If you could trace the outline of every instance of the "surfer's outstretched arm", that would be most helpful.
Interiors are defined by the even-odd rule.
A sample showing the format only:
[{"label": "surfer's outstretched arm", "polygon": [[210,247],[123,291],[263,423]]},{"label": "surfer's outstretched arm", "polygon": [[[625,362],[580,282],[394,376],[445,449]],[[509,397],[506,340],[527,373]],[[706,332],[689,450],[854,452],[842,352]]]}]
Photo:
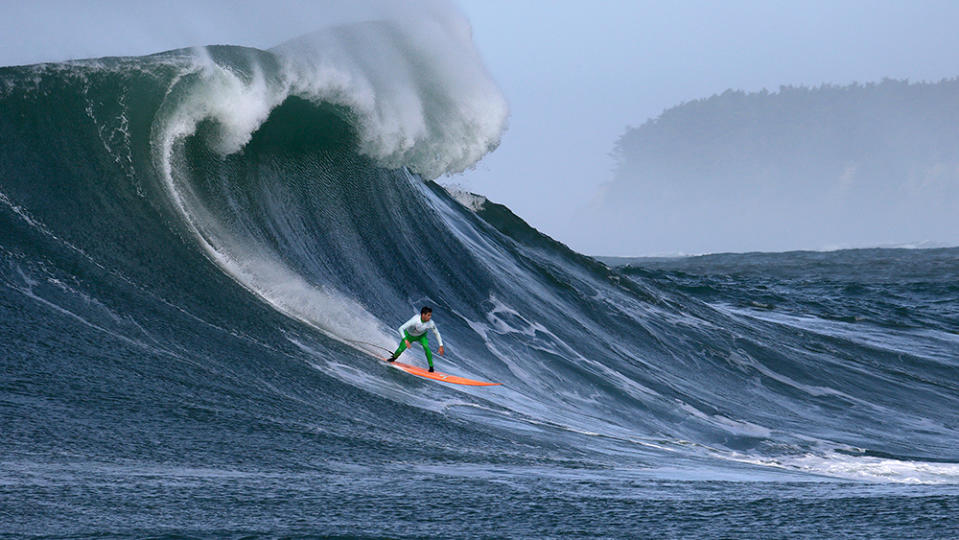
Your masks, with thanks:
[{"label": "surfer's outstretched arm", "polygon": [[438,345],[438,351],[440,355],[444,355],[445,353],[443,342],[442,338],[437,327],[436,327],[435,323],[430,322],[432,332],[435,334]]}]

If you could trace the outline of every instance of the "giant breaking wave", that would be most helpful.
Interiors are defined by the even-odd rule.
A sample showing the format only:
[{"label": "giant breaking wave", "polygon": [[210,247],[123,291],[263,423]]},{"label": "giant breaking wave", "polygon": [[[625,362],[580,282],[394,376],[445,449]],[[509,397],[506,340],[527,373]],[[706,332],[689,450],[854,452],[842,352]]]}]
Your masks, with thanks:
[{"label": "giant breaking wave", "polygon": [[[262,463],[295,468],[309,462],[317,444],[329,459],[370,463],[400,452],[428,452],[430,459],[488,463],[568,463],[727,475],[729,470],[919,482],[955,482],[959,477],[954,446],[957,426],[942,412],[956,410],[959,393],[950,380],[957,344],[943,332],[903,334],[911,350],[814,325],[729,308],[675,284],[675,275],[653,272],[624,275],[544,237],[503,208],[488,202],[468,209],[430,179],[468,168],[497,146],[508,117],[506,102],[481,65],[466,29],[424,22],[421,27],[372,22],[327,30],[267,50],[218,46],[133,57],[0,69],[0,284],[8,417],[3,446],[10,460],[48,453],[183,462]],[[414,381],[382,368],[373,357],[394,344],[394,327],[425,302],[432,305],[452,351],[441,366],[457,373],[504,382],[495,390],[460,389]]]}]

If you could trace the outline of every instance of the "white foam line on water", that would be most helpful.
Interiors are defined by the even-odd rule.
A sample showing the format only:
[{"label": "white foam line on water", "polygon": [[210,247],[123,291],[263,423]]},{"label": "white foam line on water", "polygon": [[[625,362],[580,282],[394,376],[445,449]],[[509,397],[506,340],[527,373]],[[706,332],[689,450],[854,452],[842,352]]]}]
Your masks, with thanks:
[{"label": "white foam line on water", "polygon": [[952,366],[956,366],[955,357],[943,352],[942,347],[930,347],[917,337],[926,337],[941,341],[953,342],[943,333],[934,333],[930,330],[921,330],[905,331],[889,329],[881,329],[865,323],[850,323],[843,321],[834,321],[817,318],[739,308],[731,305],[723,304],[710,304],[715,308],[726,313],[777,324],[785,325],[849,341],[867,347],[880,349],[899,354],[913,355],[921,354],[925,358]]},{"label": "white foam line on water", "polygon": [[[11,286],[12,289],[37,302],[88,327],[113,337],[133,347],[142,349],[155,354],[167,355],[173,358],[184,360],[182,356],[171,350],[160,345],[158,341],[151,336],[147,335],[155,344],[149,344],[137,339],[129,337],[99,325],[70,310],[51,301],[37,295],[30,289]],[[115,321],[118,317],[101,304],[97,302]],[[143,329],[138,324],[138,328]]]},{"label": "white foam line on water", "polygon": [[823,455],[809,453],[801,456],[787,456],[771,458],[733,454],[726,456],[729,460],[764,466],[821,475],[848,480],[909,484],[936,484],[940,485],[959,484],[959,463],[950,463],[910,461],[864,456],[854,456],[838,453]]}]

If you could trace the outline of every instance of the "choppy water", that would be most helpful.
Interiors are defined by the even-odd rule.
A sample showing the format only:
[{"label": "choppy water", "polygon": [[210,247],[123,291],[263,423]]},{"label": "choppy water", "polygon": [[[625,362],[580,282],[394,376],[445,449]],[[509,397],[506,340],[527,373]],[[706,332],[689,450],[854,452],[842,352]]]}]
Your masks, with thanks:
[{"label": "choppy water", "polygon": [[[311,37],[270,51],[223,47],[143,57],[0,69],[0,536],[375,536],[950,537],[958,527],[959,249],[734,255],[639,263],[619,270],[565,249],[493,202],[469,209],[427,178],[466,167],[499,143],[506,107],[468,45],[453,34],[441,52],[403,28],[361,25]],[[395,344],[395,328],[424,304],[431,304],[449,350],[436,364],[442,371],[504,383],[496,388],[463,388],[417,379],[383,366],[375,357]],[[416,350],[403,358],[423,363]]]}]

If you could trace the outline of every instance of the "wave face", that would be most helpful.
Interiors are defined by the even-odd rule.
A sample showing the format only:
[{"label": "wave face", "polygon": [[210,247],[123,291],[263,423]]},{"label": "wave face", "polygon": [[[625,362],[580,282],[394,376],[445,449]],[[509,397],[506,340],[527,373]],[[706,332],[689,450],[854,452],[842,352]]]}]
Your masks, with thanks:
[{"label": "wave face", "polygon": [[[636,515],[636,485],[653,481],[652,500],[691,500],[686,527],[670,505],[652,507],[676,535],[693,534],[714,488],[697,481],[771,480],[800,493],[794,482],[859,481],[950,485],[959,482],[956,367],[959,254],[954,250],[909,252],[910,280],[876,279],[839,254],[812,261],[801,257],[762,262],[782,272],[694,272],[687,268],[610,269],[541,235],[500,205],[474,203],[469,209],[428,179],[469,167],[498,144],[508,116],[505,101],[486,74],[464,30],[437,26],[420,32],[388,23],[368,23],[310,35],[267,51],[229,46],[0,70],[0,308],[3,499],[15,516],[2,531],[17,534],[302,532],[300,517],[329,534],[364,529],[373,534],[458,535],[424,500],[427,520],[417,519],[410,494],[457,503],[444,511],[470,519],[470,507],[516,524],[518,535],[555,534],[568,522],[597,534],[633,535],[639,522],[610,523],[589,514]],[[432,305],[450,351],[436,360],[441,370],[504,383],[495,389],[458,388],[419,380],[386,368],[374,358],[395,346],[395,328],[424,304]],[[274,498],[285,527],[265,526],[249,493]],[[129,497],[164,501],[165,512],[117,513]],[[781,523],[744,490],[745,510],[759,522]],[[569,517],[559,523],[522,509],[529,503]],[[210,490],[222,493],[190,507],[175,503]],[[45,514],[50,497],[73,510]],[[98,503],[83,498],[89,486],[102,486]],[[940,507],[947,517],[958,499],[950,493]],[[346,506],[315,516],[316,504]],[[815,508],[825,520],[836,514],[828,504]],[[730,523],[717,523],[713,533],[736,531]],[[810,508],[787,502],[783,514]],[[184,529],[165,529],[172,514]],[[670,492],[661,482],[688,482]]]}]

